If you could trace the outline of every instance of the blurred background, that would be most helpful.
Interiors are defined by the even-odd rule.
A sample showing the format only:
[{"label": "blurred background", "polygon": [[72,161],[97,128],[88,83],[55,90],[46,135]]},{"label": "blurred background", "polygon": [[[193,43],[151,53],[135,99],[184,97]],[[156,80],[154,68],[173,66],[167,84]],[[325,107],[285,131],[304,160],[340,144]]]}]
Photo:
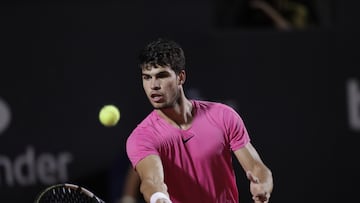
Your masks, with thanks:
[{"label": "blurred background", "polygon": [[[360,66],[358,21],[360,16],[358,1],[323,0],[156,0],[149,1],[137,0],[107,1],[13,1],[0,4],[0,185],[0,201],[9,203],[32,202],[41,189],[56,183],[69,182],[84,186],[109,203],[114,203],[120,194],[129,162],[125,153],[125,140],[132,130],[152,109],[143,93],[137,59],[138,52],[146,43],[159,37],[174,39],[181,44],[187,57],[187,81],[185,85],[186,93],[190,98],[198,98],[226,103],[235,108],[243,118],[255,146],[261,154],[264,161],[273,171],[275,185],[271,203],[335,202],[356,201],[359,181],[358,150],[360,131]],[[98,112],[104,104],[115,104],[121,110],[121,119],[116,127],[107,128],[98,122]],[[240,167],[236,164],[241,203],[251,203],[248,183]]]}]

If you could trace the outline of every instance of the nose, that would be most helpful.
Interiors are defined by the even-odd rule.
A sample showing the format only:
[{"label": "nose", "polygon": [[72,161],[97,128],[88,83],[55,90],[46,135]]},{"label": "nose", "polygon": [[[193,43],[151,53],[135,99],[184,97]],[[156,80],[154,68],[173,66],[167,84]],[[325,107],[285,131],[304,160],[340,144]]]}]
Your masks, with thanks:
[{"label": "nose", "polygon": [[151,81],[150,87],[152,88],[150,89],[156,90],[160,89],[160,83],[158,79],[157,78],[153,78]]}]

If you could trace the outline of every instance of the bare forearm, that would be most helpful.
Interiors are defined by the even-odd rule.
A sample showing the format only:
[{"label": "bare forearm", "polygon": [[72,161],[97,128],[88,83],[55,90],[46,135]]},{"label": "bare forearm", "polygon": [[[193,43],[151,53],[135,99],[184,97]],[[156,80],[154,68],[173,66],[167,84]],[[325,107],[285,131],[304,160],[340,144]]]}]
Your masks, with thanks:
[{"label": "bare forearm", "polygon": [[148,179],[144,179],[146,180],[142,180],[140,188],[140,190],[143,195],[146,202],[150,202],[151,195],[155,193],[156,192],[161,192],[169,196],[168,192],[167,191],[167,187],[165,183],[161,181],[156,181]]},{"label": "bare forearm", "polygon": [[162,202],[167,203],[171,203],[167,190],[167,186],[164,182],[164,177],[163,166],[160,157],[156,155],[149,155],[143,159],[138,163],[136,167],[138,173],[141,180],[140,190],[146,202],[150,202],[150,201],[153,196],[153,202],[159,199],[158,203]]},{"label": "bare forearm", "polygon": [[267,13],[270,18],[272,18],[272,19],[275,24],[275,26],[281,29],[290,29],[291,27],[290,23],[280,14],[275,10],[271,8],[267,9],[264,9],[264,12]]},{"label": "bare forearm", "polygon": [[276,27],[282,29],[289,29],[291,28],[291,24],[274,8],[267,2],[262,0],[253,0],[249,2],[251,3],[250,4],[253,8],[262,10],[268,17],[272,19]]}]

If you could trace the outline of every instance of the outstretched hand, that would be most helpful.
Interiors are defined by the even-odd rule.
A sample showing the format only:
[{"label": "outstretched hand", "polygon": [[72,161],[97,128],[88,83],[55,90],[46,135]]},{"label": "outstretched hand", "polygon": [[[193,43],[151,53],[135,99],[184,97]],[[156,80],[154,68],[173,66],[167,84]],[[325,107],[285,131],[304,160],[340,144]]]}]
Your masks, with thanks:
[{"label": "outstretched hand", "polygon": [[250,191],[252,195],[252,199],[253,199],[255,203],[268,203],[269,201],[270,195],[270,191],[267,191],[266,186],[267,185],[265,185],[259,181],[259,178],[255,176],[252,172],[248,171],[247,170],[246,176],[247,174],[247,177],[250,182]]}]

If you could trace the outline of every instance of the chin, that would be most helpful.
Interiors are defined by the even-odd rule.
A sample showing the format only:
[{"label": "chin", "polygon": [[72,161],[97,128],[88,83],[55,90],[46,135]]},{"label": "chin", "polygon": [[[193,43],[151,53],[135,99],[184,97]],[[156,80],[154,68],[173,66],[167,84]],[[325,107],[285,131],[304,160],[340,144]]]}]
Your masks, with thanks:
[{"label": "chin", "polygon": [[163,103],[153,103],[152,101],[152,104],[153,108],[157,109],[161,109],[165,106],[164,105]]},{"label": "chin", "polygon": [[159,110],[164,109],[172,107],[171,106],[165,103],[152,103],[153,108],[156,109],[161,109]]}]

